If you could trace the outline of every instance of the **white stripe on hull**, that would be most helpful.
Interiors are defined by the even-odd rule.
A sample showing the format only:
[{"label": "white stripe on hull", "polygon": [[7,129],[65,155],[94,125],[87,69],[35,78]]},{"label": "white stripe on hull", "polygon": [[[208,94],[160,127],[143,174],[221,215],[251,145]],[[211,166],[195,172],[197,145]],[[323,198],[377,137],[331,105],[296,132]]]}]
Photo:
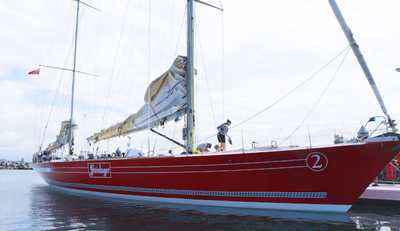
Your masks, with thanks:
[{"label": "white stripe on hull", "polygon": [[221,201],[217,200],[184,199],[178,198],[170,198],[160,197],[146,196],[128,195],[124,194],[110,193],[98,192],[74,189],[52,185],[50,184],[51,187],[59,190],[68,192],[76,194],[80,194],[92,196],[96,196],[119,199],[128,200],[140,201],[157,202],[179,204],[197,205],[204,206],[232,207],[237,208],[261,209],[274,210],[306,211],[315,212],[323,212],[344,213],[350,209],[351,205],[320,204],[311,204],[289,203],[276,203],[254,202]]},{"label": "white stripe on hull", "polygon": [[[307,169],[309,168],[305,165],[302,165],[298,166],[279,167],[261,168],[241,169],[237,169],[215,170],[207,170],[185,171],[159,171],[155,172],[150,171],[142,172],[134,172],[112,171],[112,174],[178,174],[199,173],[215,173],[236,172],[240,172],[261,171],[282,170],[291,169]],[[36,168],[34,169],[40,173],[50,173],[81,174],[86,174],[89,172],[85,172],[79,171],[80,172],[70,171],[60,171],[56,169],[58,168]],[[116,167],[112,168],[110,169],[116,169],[114,168]]]}]

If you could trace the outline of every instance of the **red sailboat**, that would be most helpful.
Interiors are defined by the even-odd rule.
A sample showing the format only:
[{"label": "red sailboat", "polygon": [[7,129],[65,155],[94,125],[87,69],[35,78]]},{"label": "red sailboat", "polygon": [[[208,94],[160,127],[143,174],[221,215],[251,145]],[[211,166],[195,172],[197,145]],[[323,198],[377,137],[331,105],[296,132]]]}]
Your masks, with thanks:
[{"label": "red sailboat", "polygon": [[[73,93],[70,120],[64,121],[59,137],[47,149],[34,154],[34,168],[46,181],[51,187],[78,193],[125,199],[199,205],[265,209],[301,210],[308,211],[341,212],[347,211],[388,162],[400,151],[400,140],[393,122],[387,112],[382,99],[361,53],[334,0],[328,0],[336,16],[386,116],[386,132],[373,138],[366,135],[360,136],[357,143],[333,145],[322,147],[284,148],[276,147],[240,151],[194,154],[194,125],[193,86],[193,38],[194,2],[210,5],[201,1],[187,0],[187,30],[188,36],[187,57],[179,56],[169,70],[151,83],[147,90],[145,99],[146,103],[138,112],[131,115],[124,121],[101,131],[88,138],[91,143],[155,127],[185,115],[184,144],[171,140],[185,148],[187,154],[150,157],[94,158],[90,153],[85,159],[74,159],[73,140],[73,130],[76,126],[73,122]],[[53,158],[53,151],[68,144],[69,155],[63,159]],[[78,17],[80,0],[78,0],[77,15]]]}]

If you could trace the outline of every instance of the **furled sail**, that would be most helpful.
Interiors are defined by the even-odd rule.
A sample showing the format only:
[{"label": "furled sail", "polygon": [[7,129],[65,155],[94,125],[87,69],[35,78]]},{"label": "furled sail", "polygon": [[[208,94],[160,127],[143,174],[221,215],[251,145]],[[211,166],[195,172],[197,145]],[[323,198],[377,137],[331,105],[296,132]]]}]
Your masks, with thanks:
[{"label": "furled sail", "polygon": [[[70,126],[70,120],[66,120],[68,121],[62,121],[61,126],[61,128],[59,133],[57,136],[56,141],[55,141],[51,143],[47,146],[46,151],[51,152],[52,152],[62,147],[68,143],[69,132]],[[72,131],[76,129],[78,125],[74,124],[72,126]],[[71,132],[72,138],[73,141],[73,132]]]},{"label": "furled sail", "polygon": [[104,129],[88,138],[89,142],[95,143],[99,141],[127,134],[162,125],[166,122],[172,120],[177,120],[185,113],[186,109],[186,57],[182,56],[178,56],[169,70],[156,79],[151,82],[146,91],[144,99],[145,103],[140,110],[130,116],[122,122],[115,124],[108,128]]}]

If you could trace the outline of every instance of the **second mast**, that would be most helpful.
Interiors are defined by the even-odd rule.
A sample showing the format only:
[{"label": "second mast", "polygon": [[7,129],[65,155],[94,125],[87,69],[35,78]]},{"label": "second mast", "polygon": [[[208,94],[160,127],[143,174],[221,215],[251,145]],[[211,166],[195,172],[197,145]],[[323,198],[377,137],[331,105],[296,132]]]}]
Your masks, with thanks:
[{"label": "second mast", "polygon": [[195,122],[194,99],[194,66],[194,22],[194,0],[187,0],[187,54],[186,77],[187,102],[186,125],[186,129],[185,133],[186,137],[186,149],[187,153],[193,153],[194,149],[195,137]]}]

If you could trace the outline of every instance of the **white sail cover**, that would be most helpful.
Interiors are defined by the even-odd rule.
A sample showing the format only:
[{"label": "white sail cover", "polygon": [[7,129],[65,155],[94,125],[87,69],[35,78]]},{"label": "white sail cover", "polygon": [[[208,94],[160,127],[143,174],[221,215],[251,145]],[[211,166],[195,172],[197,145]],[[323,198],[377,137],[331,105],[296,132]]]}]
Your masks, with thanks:
[{"label": "white sail cover", "polygon": [[186,107],[186,57],[182,56],[178,56],[169,70],[156,79],[152,81],[146,91],[144,99],[145,103],[140,110],[130,116],[122,122],[115,124],[108,128],[104,129],[88,138],[88,141],[95,143],[99,141],[142,130],[155,127],[161,125],[170,120],[176,120],[185,113]]},{"label": "white sail cover", "polygon": [[[60,131],[58,135],[57,136],[56,141],[50,143],[46,149],[46,151],[51,152],[52,152],[62,147],[68,143],[69,132],[70,126],[70,121],[68,120],[66,121],[62,121]],[[74,139],[74,132],[73,132],[77,127],[76,123],[75,125],[74,123],[72,126],[72,133],[71,131],[72,138],[72,142]]]}]

